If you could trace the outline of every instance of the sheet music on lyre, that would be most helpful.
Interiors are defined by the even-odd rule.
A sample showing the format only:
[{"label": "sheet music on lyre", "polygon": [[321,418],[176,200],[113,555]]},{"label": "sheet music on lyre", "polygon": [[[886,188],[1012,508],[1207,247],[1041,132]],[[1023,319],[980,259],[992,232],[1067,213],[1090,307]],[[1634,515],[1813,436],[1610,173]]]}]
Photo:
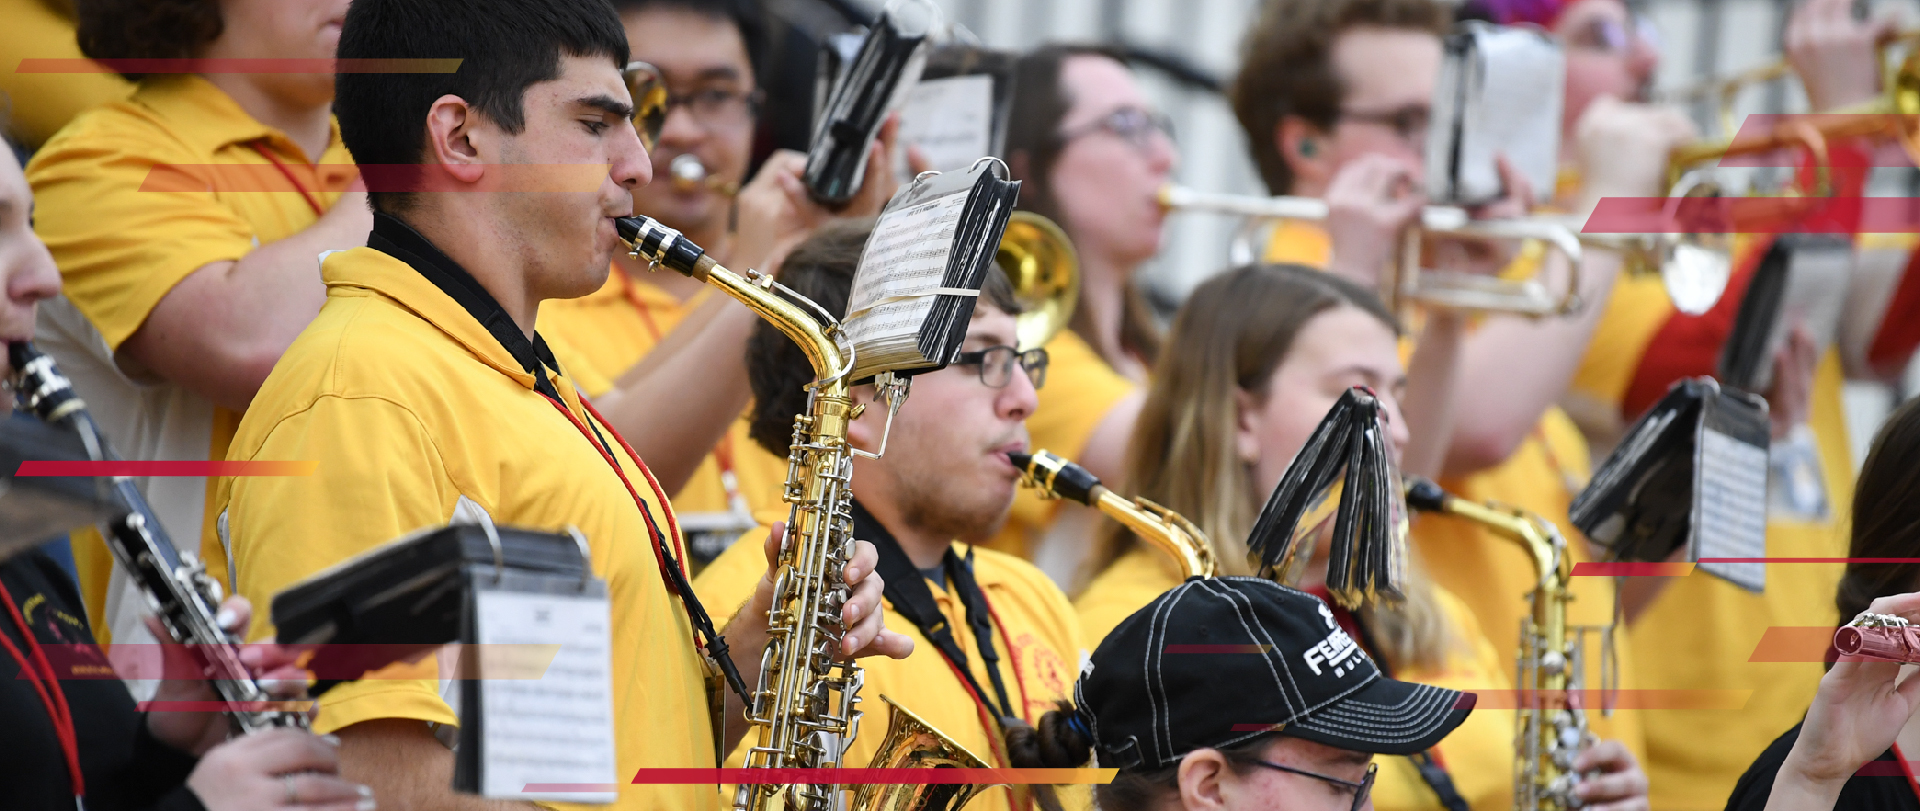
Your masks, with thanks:
[{"label": "sheet music on lyre", "polygon": [[[481,767],[481,795],[489,797],[613,803],[618,782],[611,688],[610,621],[603,583],[601,588],[576,595],[485,589],[476,593],[479,692]],[[608,791],[581,790],[594,786],[606,787]]]},{"label": "sheet music on lyre", "polygon": [[996,159],[982,159],[966,172],[926,173],[894,195],[877,220],[855,272],[839,339],[842,348],[853,353],[852,378],[857,381],[886,372],[910,374],[943,368],[958,351],[982,285],[1016,201],[1020,182],[1004,180],[1005,166]]}]

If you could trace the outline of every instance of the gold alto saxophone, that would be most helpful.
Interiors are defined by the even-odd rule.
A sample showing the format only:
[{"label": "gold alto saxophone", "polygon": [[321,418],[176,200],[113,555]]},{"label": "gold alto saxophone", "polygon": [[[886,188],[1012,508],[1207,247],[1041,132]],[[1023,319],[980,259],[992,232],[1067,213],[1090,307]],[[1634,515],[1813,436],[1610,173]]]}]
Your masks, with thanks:
[{"label": "gold alto saxophone", "polygon": [[[756,738],[744,764],[749,768],[818,769],[840,767],[845,748],[858,733],[863,672],[857,663],[835,657],[845,627],[840,613],[851,592],[840,576],[855,550],[850,513],[852,454],[846,427],[864,408],[853,404],[846,374],[850,364],[833,337],[839,322],[816,304],[752,269],[742,275],[719,265],[698,246],[649,217],[629,217],[616,220],[618,233],[634,257],[708,283],[738,300],[790,338],[806,353],[817,379],[810,386],[807,412],[796,416],[784,496],[792,508],[778,563],[759,680],[748,699],[747,719]],[[896,708],[891,722],[899,742],[878,752],[874,765],[950,765],[984,769],[986,764],[943,734]],[[734,808],[746,811],[793,808],[822,811],[841,808],[838,785],[740,784],[736,791]],[[853,807],[861,809],[957,808],[984,785],[953,800],[953,786],[864,786]]]},{"label": "gold alto saxophone", "polygon": [[1577,753],[1594,739],[1579,701],[1570,698],[1579,695],[1584,679],[1568,619],[1571,567],[1566,542],[1552,523],[1532,514],[1504,506],[1467,501],[1447,493],[1433,482],[1417,477],[1407,477],[1406,502],[1411,509],[1455,515],[1523,545],[1535,562],[1538,580],[1530,595],[1532,614],[1523,619],[1516,688],[1521,699],[1516,711],[1515,808],[1524,811],[1565,811],[1581,806],[1574,791],[1580,779],[1572,766]]},{"label": "gold alto saxophone", "polygon": [[1022,485],[1039,490],[1045,498],[1061,498],[1096,508],[1174,558],[1181,566],[1183,579],[1216,576],[1217,567],[1210,540],[1205,533],[1183,516],[1144,498],[1125,499],[1103,485],[1100,480],[1084,468],[1040,448],[1032,454],[1009,454],[1013,465],[1022,472]]}]

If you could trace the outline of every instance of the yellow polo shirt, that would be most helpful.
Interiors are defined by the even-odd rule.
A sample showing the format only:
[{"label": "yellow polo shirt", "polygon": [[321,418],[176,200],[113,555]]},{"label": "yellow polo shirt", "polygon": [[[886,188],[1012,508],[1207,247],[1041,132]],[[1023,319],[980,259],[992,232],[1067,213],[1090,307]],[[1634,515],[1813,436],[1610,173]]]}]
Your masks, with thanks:
[{"label": "yellow polo shirt", "polygon": [[[1032,724],[1061,700],[1070,700],[1085,646],[1076,616],[1065,597],[1046,575],[1024,560],[983,548],[975,548],[973,573],[994,614],[999,637],[993,640],[1000,657],[1000,675],[1021,718]],[[938,650],[909,621],[889,606],[884,616],[887,627],[914,639],[915,652],[905,660],[870,658],[860,660],[865,672],[861,707],[867,712],[844,760],[848,766],[863,767],[870,763],[886,731],[889,716],[880,696],[888,696],[996,767],[1006,766],[1004,744],[983,725],[980,706]],[[749,533],[700,573],[694,585],[712,611],[716,625],[723,627],[750,597],[766,570],[764,528]],[[929,580],[930,589],[978,683],[991,693],[992,684],[958,598]],[[968,802],[968,811],[996,811],[1013,808],[1010,789],[992,787]],[[1090,808],[1091,792],[1085,787],[1064,787],[1060,795],[1069,808]],[[753,741],[751,734],[729,758],[727,766],[739,767]],[[956,552],[964,557],[968,546],[956,543]]]},{"label": "yellow polo shirt", "polygon": [[[412,267],[379,251],[363,248],[332,255],[322,266],[329,297],[319,315],[286,352],[252,403],[228,458],[234,460],[311,460],[319,463],[312,476],[221,478],[215,489],[242,593],[257,606],[300,579],[413,531],[483,511],[494,523],[553,531],[574,525],[589,539],[594,573],[609,585],[620,808],[692,808],[711,800],[712,786],[630,786],[627,779],[641,767],[711,767],[715,765],[701,663],[682,606],[666,587],[641,509],[600,451],[551,401],[533,390],[534,380],[468,312]],[[401,718],[457,723],[433,681],[375,678],[337,687],[322,698],[315,731],[327,732],[372,719]],[[638,462],[620,449],[610,426],[598,425],[653,519],[673,542],[672,511],[650,488]],[[552,377],[572,417],[591,423],[570,380]],[[271,635],[268,611],[255,612],[252,638]],[[218,549],[218,533],[208,530],[203,546]]]},{"label": "yellow polo shirt", "polygon": [[[1432,579],[1469,608],[1502,662],[1518,662],[1520,622],[1531,610],[1525,596],[1535,583],[1535,565],[1523,547],[1470,522],[1444,515],[1421,515],[1413,524],[1411,539]],[[1561,409],[1550,406],[1528,438],[1501,464],[1474,474],[1440,481],[1449,492],[1475,502],[1496,502],[1525,510],[1553,522],[1567,541],[1575,562],[1591,560],[1587,540],[1571,523],[1567,513],[1573,496],[1591,478],[1590,462],[1584,438]],[[1269,261],[1289,261],[1323,267],[1331,248],[1325,231],[1310,223],[1291,222],[1275,227],[1265,257]],[[1602,626],[1613,622],[1614,586],[1608,578],[1582,577],[1573,579],[1569,619],[1573,625]],[[1619,740],[1644,761],[1644,737],[1638,710],[1619,709],[1610,718],[1593,713],[1589,720],[1599,737]],[[1615,638],[1623,690],[1637,687],[1631,666],[1635,653],[1622,635]],[[1585,679],[1592,690],[1604,684],[1599,651],[1588,650]],[[1536,261],[1540,253],[1522,254]]]},{"label": "yellow polo shirt", "polygon": [[[60,267],[64,295],[41,305],[36,341],[61,365],[122,457],[143,460],[222,459],[241,416],[167,381],[130,378],[113,362],[113,355],[177,283],[208,263],[239,260],[258,247],[307,229],[332,205],[357,172],[335,126],[318,165],[282,133],[248,116],[232,98],[199,76],[159,76],[141,83],[129,98],[84,112],[42,147],[25,169],[36,198],[35,228]],[[73,550],[89,617],[103,645],[129,631],[144,639],[137,617],[145,604],[123,581],[96,532],[76,532]],[[162,523],[180,545],[190,548],[210,510],[205,480],[172,476],[138,481]],[[286,181],[285,191],[256,191],[259,177],[276,189],[283,179],[275,161],[299,182]],[[214,166],[250,166],[244,184]]]},{"label": "yellow polo shirt", "polygon": [[[615,264],[605,285],[587,297],[549,302],[542,308],[538,329],[549,341],[562,366],[580,374],[580,388],[590,399],[604,394],[622,374],[641,361],[685,316],[717,291],[707,287],[685,303],[653,284],[630,278]],[[751,440],[745,415],[735,421],[717,448],[705,458],[684,487],[671,495],[677,513],[688,522],[727,513],[731,507],[722,471],[731,471],[750,519],[752,514],[782,506],[787,464],[785,456],[776,457]]]},{"label": "yellow polo shirt", "polygon": [[[1832,626],[1838,623],[1833,595],[1845,566],[1837,563],[1781,563],[1767,566],[1765,592],[1754,595],[1703,572],[1672,580],[1630,630],[1639,686],[1650,690],[1692,691],[1710,706],[1709,692],[1736,691],[1747,694],[1743,706],[1735,710],[1670,706],[1642,711],[1648,746],[1652,807],[1680,811],[1721,808],[1738,778],[1772,739],[1801,720],[1825,671],[1820,661],[1749,662],[1767,629],[1774,626]],[[1837,351],[1829,351],[1816,368],[1808,423],[1815,433],[1832,519],[1821,524],[1771,518],[1766,539],[1768,557],[1844,558],[1850,545],[1844,515],[1852,502],[1854,466],[1849,447],[1842,396],[1844,377]],[[1575,381],[1575,391],[1618,412],[1643,358],[1663,350],[1657,334],[1676,314],[1657,277],[1622,277]],[[1667,704],[1685,704],[1687,693],[1682,693]],[[1629,423],[1638,414],[1617,414]]]},{"label": "yellow polo shirt", "polygon": [[[1481,705],[1435,748],[1456,789],[1475,811],[1506,811],[1511,808],[1514,752],[1514,703],[1502,700],[1511,690],[1510,662],[1499,655],[1463,602],[1437,585],[1433,592],[1459,643],[1440,669],[1395,670],[1397,679],[1482,694]],[[1120,622],[1181,582],[1175,561],[1156,549],[1137,545],[1102,572],[1075,602],[1090,645],[1095,645]],[[1372,795],[1373,807],[1382,811],[1440,811],[1438,795],[1425,783],[1410,758],[1382,756]]]},{"label": "yellow polo shirt", "polygon": [[[1070,460],[1078,460],[1091,436],[1111,409],[1136,389],[1138,385],[1112,368],[1085,340],[1071,330],[1063,329],[1045,345],[1050,358],[1044,385],[1038,391],[1037,408],[1026,421],[1031,449],[1045,449]],[[1043,500],[1031,489],[1023,487],[1018,490],[1006,524],[983,547],[1030,560],[1035,546],[1045,535],[1054,520],[1060,501]]]},{"label": "yellow polo shirt", "polygon": [[11,97],[8,134],[29,148],[40,145],[81,112],[92,107],[125,98],[133,86],[115,73],[19,73],[22,59],[81,59],[74,22],[60,0],[0,0],[0,18],[8,22],[0,28],[0,96]]}]

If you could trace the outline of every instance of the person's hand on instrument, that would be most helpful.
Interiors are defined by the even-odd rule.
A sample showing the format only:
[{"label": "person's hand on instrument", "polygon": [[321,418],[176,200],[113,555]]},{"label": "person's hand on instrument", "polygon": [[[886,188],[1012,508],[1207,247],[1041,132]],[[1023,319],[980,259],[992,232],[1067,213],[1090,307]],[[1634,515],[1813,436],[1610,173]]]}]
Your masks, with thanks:
[{"label": "person's hand on instrument", "polygon": [[1600,740],[1576,756],[1573,765],[1575,772],[1583,775],[1574,792],[1587,811],[1646,811],[1649,807],[1648,796],[1649,780],[1633,755],[1619,740]]},{"label": "person's hand on instrument", "polygon": [[1576,124],[1577,157],[1582,175],[1584,203],[1588,205],[1604,197],[1663,197],[1667,194],[1666,177],[1670,152],[1675,146],[1698,137],[1694,126],[1679,110],[1669,107],[1623,102],[1611,96],[1600,96],[1591,103]]},{"label": "person's hand on instrument", "polygon": [[[853,590],[840,612],[845,629],[838,652],[841,658],[860,658],[879,655],[902,660],[912,652],[914,645],[912,639],[885,627],[882,594],[885,582],[876,572],[878,557],[876,548],[869,542],[856,540],[854,553],[842,572],[842,580]],[[771,607],[775,577],[778,573],[778,561],[787,526],[784,522],[775,522],[763,547],[769,566],[743,613],[753,612],[764,623],[766,610]]]},{"label": "person's hand on instrument", "polygon": [[785,254],[834,215],[809,198],[802,179],[807,155],[790,150],[776,150],[765,160],[752,180],[743,187],[735,200],[736,222],[729,262],[738,272],[750,268],[771,272]]},{"label": "person's hand on instrument", "polygon": [[1785,340],[1773,359],[1773,371],[1770,390],[1765,394],[1768,402],[1772,439],[1783,440],[1797,426],[1806,422],[1810,415],[1813,380],[1819,361],[1817,346],[1803,324],[1796,320],[1788,331]]},{"label": "person's hand on instrument", "polygon": [[[158,618],[146,617],[148,628],[161,643],[165,679],[160,682],[152,699],[161,709],[145,714],[149,731],[161,742],[190,754],[203,755],[229,737],[230,727],[226,714],[217,706],[221,699],[205,678],[178,678],[203,667],[198,653],[173,641]],[[305,696],[308,673],[295,664],[295,652],[270,644],[240,645],[239,658],[275,701],[296,702]],[[230,636],[242,638],[251,624],[251,605],[246,598],[236,595],[224,600],[215,619]],[[304,712],[304,707],[287,711]],[[199,706],[179,707],[185,703]],[[167,712],[169,704],[177,708]]]},{"label": "person's hand on instrument", "polygon": [[276,729],[254,733],[223,743],[207,752],[187,779],[187,786],[208,811],[278,811],[285,808],[306,811],[374,811],[376,804],[370,788],[339,778],[338,740],[292,729]]},{"label": "person's hand on instrument", "polygon": [[[1900,679],[1901,664],[1862,657],[1842,656],[1822,679],[1798,737],[1777,774],[1767,807],[1772,810],[1831,808],[1843,785],[1866,763],[1878,757],[1892,745],[1900,731],[1920,707],[1920,675]],[[1900,616],[1910,621],[1920,621],[1920,593],[1908,593],[1874,599],[1867,612]]]},{"label": "person's hand on instrument", "polygon": [[1853,17],[1853,0],[1808,0],[1793,11],[1785,32],[1785,50],[1788,62],[1801,80],[1813,112],[1826,112],[1871,101],[1878,95],[1882,66],[1878,45],[1894,36],[1900,25],[1898,10],[1884,5],[1870,19],[1860,20]]},{"label": "person's hand on instrument", "polygon": [[912,179],[896,177],[893,158],[900,122],[899,113],[893,113],[885,121],[869,151],[868,162],[862,181],[862,185],[853,198],[839,214],[848,217],[877,216],[902,183]]},{"label": "person's hand on instrument", "polygon": [[1348,163],[1337,172],[1324,197],[1328,207],[1326,229],[1332,246],[1328,270],[1368,287],[1377,289],[1382,272],[1400,255],[1402,234],[1408,226],[1416,224],[1427,199],[1419,184],[1417,167],[1402,158],[1370,153]]},{"label": "person's hand on instrument", "polygon": [[[1504,239],[1475,239],[1434,234],[1427,238],[1427,248],[1431,254],[1433,267],[1452,271],[1496,275],[1508,267],[1520,250],[1521,241]],[[1495,220],[1525,217],[1534,206],[1532,183],[1503,155],[1496,155],[1496,167],[1502,181],[1502,197],[1492,202],[1469,208],[1470,217],[1475,220]]]}]

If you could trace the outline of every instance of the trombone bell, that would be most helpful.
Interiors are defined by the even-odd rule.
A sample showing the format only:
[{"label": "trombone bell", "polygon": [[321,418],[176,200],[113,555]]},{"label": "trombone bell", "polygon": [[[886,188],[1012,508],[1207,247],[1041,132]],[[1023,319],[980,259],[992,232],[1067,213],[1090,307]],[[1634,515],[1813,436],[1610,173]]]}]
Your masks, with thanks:
[{"label": "trombone bell", "polygon": [[1079,290],[1079,271],[1076,252],[1063,230],[1049,219],[1027,211],[1015,211],[1011,216],[996,253],[996,262],[1008,278],[1023,312],[1016,318],[1018,346],[1022,351],[1044,346],[1069,323],[1076,306]]}]

